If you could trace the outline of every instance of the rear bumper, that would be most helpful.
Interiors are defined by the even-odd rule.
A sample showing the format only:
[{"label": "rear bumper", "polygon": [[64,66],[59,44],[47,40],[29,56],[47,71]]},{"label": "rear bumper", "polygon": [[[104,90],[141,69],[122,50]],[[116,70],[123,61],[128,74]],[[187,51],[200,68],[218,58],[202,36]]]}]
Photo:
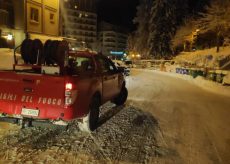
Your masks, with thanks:
[{"label": "rear bumper", "polygon": [[18,118],[8,117],[0,117],[0,122],[6,122],[16,124],[18,123]]},{"label": "rear bumper", "polygon": [[[24,118],[25,123],[26,122],[30,121],[30,126],[35,127],[41,127],[52,128],[61,127],[65,128],[67,127],[69,122],[67,121],[58,120],[60,121],[41,120],[31,119]],[[21,126],[22,124],[22,119],[18,118],[10,117],[0,117],[0,122],[5,122],[15,124],[17,124]]]},{"label": "rear bumper", "polygon": [[[22,106],[16,105],[12,107],[9,103],[4,103],[6,104],[1,103],[0,110],[0,117],[14,118],[17,119],[27,118],[35,120],[44,120],[57,121],[61,120],[65,121],[69,121],[83,117],[86,113],[85,114],[86,111],[80,108],[77,108],[73,106],[67,107],[58,107],[60,108],[54,107],[44,107],[42,106],[39,108],[36,107],[31,105],[32,106]],[[25,110],[24,109],[28,110],[37,111],[39,112],[35,112],[35,115],[30,115],[30,113],[26,113],[24,112]]]}]

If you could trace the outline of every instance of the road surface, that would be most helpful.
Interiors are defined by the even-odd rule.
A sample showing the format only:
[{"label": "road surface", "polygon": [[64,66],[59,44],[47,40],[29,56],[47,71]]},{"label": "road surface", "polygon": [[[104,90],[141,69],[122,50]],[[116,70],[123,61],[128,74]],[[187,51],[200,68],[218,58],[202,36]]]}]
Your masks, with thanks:
[{"label": "road surface", "polygon": [[215,163],[230,163],[230,103],[230,98],[208,92],[186,81],[159,73],[141,71],[135,70],[133,76],[128,80],[130,93],[129,97],[128,104],[149,112],[158,120],[160,130],[162,134],[162,138],[157,139],[162,141],[162,146],[170,151],[165,154],[167,159],[163,158],[158,161],[169,161],[173,163],[192,163],[196,164]]},{"label": "road surface", "polygon": [[129,91],[129,97],[125,106],[115,107],[110,103],[106,104],[102,109],[101,120],[100,127],[90,135],[79,132],[73,123],[68,131],[59,130],[41,129],[34,128],[21,130],[17,127],[9,124],[3,123],[0,124],[0,162],[7,163],[11,162],[22,163],[149,163],[202,164],[226,164],[230,163],[230,103],[229,98],[208,92],[186,81],[159,73],[149,71],[137,70],[132,70],[131,76],[127,78],[127,84]]}]

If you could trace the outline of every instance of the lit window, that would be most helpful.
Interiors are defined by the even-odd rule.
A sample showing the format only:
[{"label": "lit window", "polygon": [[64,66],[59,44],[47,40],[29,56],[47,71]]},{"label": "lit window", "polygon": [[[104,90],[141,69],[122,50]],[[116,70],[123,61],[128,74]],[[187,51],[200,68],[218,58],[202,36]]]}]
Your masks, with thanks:
[{"label": "lit window", "polygon": [[39,10],[35,8],[31,7],[30,14],[30,19],[32,22],[37,23],[39,22]]}]

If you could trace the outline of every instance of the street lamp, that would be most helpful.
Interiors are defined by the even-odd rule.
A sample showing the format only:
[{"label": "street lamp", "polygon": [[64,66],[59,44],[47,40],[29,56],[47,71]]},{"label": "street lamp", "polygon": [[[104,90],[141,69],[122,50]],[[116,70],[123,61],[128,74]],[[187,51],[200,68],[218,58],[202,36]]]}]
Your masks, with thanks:
[{"label": "street lamp", "polygon": [[8,34],[7,36],[7,40],[10,41],[14,40],[13,39],[13,35],[12,34]]}]

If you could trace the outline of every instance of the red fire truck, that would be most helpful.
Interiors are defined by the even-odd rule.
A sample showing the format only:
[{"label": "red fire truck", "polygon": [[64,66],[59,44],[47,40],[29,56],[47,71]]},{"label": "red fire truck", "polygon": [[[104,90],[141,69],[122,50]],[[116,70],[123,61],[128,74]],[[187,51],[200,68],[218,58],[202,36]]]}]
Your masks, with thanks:
[{"label": "red fire truck", "polygon": [[124,104],[128,96],[128,92],[125,85],[125,80],[122,71],[115,66],[112,61],[103,55],[87,51],[69,51],[68,43],[64,41],[53,41],[49,40],[43,45],[38,39],[34,40],[26,39],[21,46],[21,56],[24,62],[21,64],[15,55],[15,63],[12,70],[0,70],[0,119],[16,123],[20,123],[23,127],[33,125],[34,121],[49,122],[53,124],[66,125],[73,120],[78,120],[80,129],[87,131],[96,129],[99,117],[99,106],[108,101],[111,101],[118,105]]}]

